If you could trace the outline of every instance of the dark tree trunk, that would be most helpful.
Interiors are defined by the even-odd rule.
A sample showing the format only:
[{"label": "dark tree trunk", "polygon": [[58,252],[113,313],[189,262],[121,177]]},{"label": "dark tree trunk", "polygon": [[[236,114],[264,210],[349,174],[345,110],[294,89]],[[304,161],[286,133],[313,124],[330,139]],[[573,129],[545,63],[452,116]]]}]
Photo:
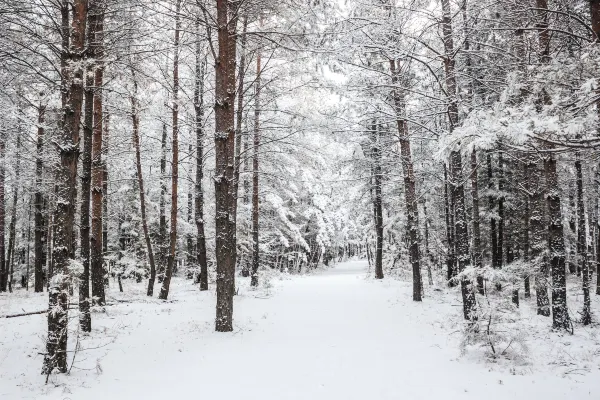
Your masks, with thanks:
[{"label": "dark tree trunk", "polygon": [[[471,154],[471,191],[473,208],[472,211],[473,217],[472,221],[473,229],[472,227],[473,237],[473,258],[476,268],[482,268],[481,232],[480,227],[479,203],[478,180],[478,167],[477,154],[474,149]],[[484,293],[484,281],[483,276],[478,275],[477,280],[477,287],[478,291],[482,296]]]},{"label": "dark tree trunk", "polygon": [[382,193],[382,182],[381,147],[381,138],[378,126],[374,121],[371,131],[371,143],[372,147],[371,152],[373,168],[374,195],[373,200],[376,237],[375,262],[375,279],[384,279],[383,268],[383,224]]},{"label": "dark tree trunk", "polygon": [[451,205],[451,200],[449,192],[450,182],[448,176],[447,167],[444,162],[444,192],[445,212],[446,228],[447,246],[448,246],[446,259],[447,271],[447,280],[450,287],[456,286],[453,279],[456,274],[455,267],[455,257],[454,228],[452,213],[453,209]]},{"label": "dark tree trunk", "polygon": [[35,258],[34,273],[34,292],[43,292],[44,282],[43,260],[44,244],[43,242],[46,235],[46,227],[44,223],[43,166],[43,155],[45,130],[43,125],[46,111],[46,105],[40,104],[38,110],[38,121],[36,151],[36,178],[35,176],[36,191],[34,197],[35,216],[34,217],[34,254]]},{"label": "dark tree trunk", "polygon": [[94,48],[96,59],[96,67],[94,75],[94,84],[95,88],[93,108],[93,119],[91,173],[91,229],[90,252],[91,263],[90,265],[92,293],[92,301],[101,305],[105,304],[103,253],[105,251],[103,244],[106,240],[103,234],[103,219],[107,219],[106,212],[103,208],[106,186],[103,159],[107,157],[103,153],[103,138],[105,126],[103,107],[104,60],[104,34],[103,30],[104,20],[104,9],[101,2],[97,4],[96,33]]},{"label": "dark tree trunk", "polygon": [[235,198],[232,198],[232,184],[234,176],[235,150],[234,109],[236,53],[236,30],[237,20],[235,16],[237,5],[230,0],[217,0],[218,55],[216,59],[215,80],[215,172],[216,230],[217,288],[216,325],[216,332],[229,332],[233,330],[233,298],[235,289],[236,243]]},{"label": "dark tree trunk", "polygon": [[9,243],[7,263],[8,277],[8,289],[12,294],[13,288],[13,275],[15,259],[16,230],[18,198],[19,196],[18,185],[20,178],[20,165],[21,135],[22,133],[19,121],[18,136],[17,134],[16,149],[15,184],[13,190],[13,197],[11,214],[11,218],[9,226]]},{"label": "dark tree trunk", "polygon": [[69,8],[73,13],[70,32],[71,39],[69,47],[63,47],[63,61],[75,67],[67,72],[66,66],[62,71],[63,87],[65,98],[59,152],[60,162],[56,178],[58,201],[56,207],[54,222],[56,227],[55,244],[53,251],[55,271],[50,283],[49,296],[47,351],[44,360],[43,372],[49,374],[55,369],[63,373],[67,373],[67,354],[69,265],[73,256],[75,207],[75,198],[77,183],[77,166],[79,154],[79,134],[83,96],[83,82],[82,55],[85,45],[85,37],[87,14],[87,0],[75,0],[72,5],[65,1],[61,3],[63,39],[67,36],[69,15]]},{"label": "dark tree trunk", "polygon": [[583,176],[581,155],[577,153],[577,159],[575,164],[577,187],[577,201],[578,223],[578,237],[577,246],[579,262],[578,270],[581,269],[583,287],[584,303],[581,318],[582,325],[588,325],[592,323],[591,312],[590,283],[590,274],[587,249],[587,240],[585,214],[583,187]]},{"label": "dark tree trunk", "polygon": [[165,300],[168,298],[170,283],[172,277],[174,265],[176,261],[177,233],[178,192],[179,149],[178,134],[179,128],[178,123],[179,103],[179,62],[181,19],[180,13],[181,11],[181,0],[177,0],[175,12],[175,32],[174,47],[173,70],[173,91],[172,114],[172,123],[173,127],[172,136],[172,167],[171,208],[170,241],[169,256],[164,278],[159,296],[160,299]]},{"label": "dark tree trunk", "polygon": [[[565,248],[560,195],[559,191],[557,163],[556,158],[552,153],[547,153],[544,160],[544,169],[548,191],[546,198],[548,213],[548,248],[550,256],[550,261],[552,281],[552,296],[553,328],[571,330],[572,326],[568,312],[567,305]],[[541,62],[545,64],[550,63],[550,33],[548,27],[548,0],[536,0],[538,19],[537,24],[539,40],[540,56]],[[545,91],[541,96],[540,104],[550,104],[550,98]]]},{"label": "dark tree trunk", "polygon": [[422,280],[420,262],[420,246],[418,214],[418,206],[413,163],[407,122],[405,118],[406,111],[404,93],[400,86],[400,67],[395,60],[390,60],[390,67],[394,86],[393,93],[397,127],[399,138],[404,180],[405,200],[407,212],[407,228],[409,239],[409,252],[413,275],[413,301],[422,301]]},{"label": "dark tree trunk", "polygon": [[495,206],[495,201],[493,193],[494,188],[493,177],[493,169],[491,153],[489,151],[487,154],[488,186],[488,189],[490,193],[488,198],[489,206],[489,211],[492,216],[490,220],[491,250],[491,258],[493,268],[498,268],[498,243],[497,220],[495,216],[496,211]]},{"label": "dark tree trunk", "polygon": [[258,287],[258,272],[260,260],[259,245],[259,157],[260,135],[260,109],[261,105],[260,101],[261,85],[261,54],[259,49],[256,56],[256,72],[255,95],[254,135],[253,152],[253,182],[252,205],[252,225],[253,247],[253,252],[251,274],[251,286]]},{"label": "dark tree trunk", "polygon": [[197,231],[197,241],[196,245],[197,259],[200,270],[200,274],[199,278],[201,291],[208,291],[208,265],[207,260],[205,231],[204,210],[204,189],[203,185],[204,167],[204,83],[206,64],[206,59],[202,54],[200,30],[200,21],[198,17],[196,21],[197,36],[196,39],[196,54],[195,77],[194,100],[195,115],[196,151],[195,214],[195,220]]},{"label": "dark tree trunk", "polygon": [[166,262],[167,258],[166,255],[168,251],[167,240],[167,228],[166,205],[166,197],[168,192],[167,187],[166,167],[167,161],[166,162],[167,152],[167,127],[166,123],[163,123],[162,128],[161,151],[160,172],[161,170],[160,185],[161,189],[159,203],[159,244],[158,271],[159,277],[158,279],[161,284],[164,279],[164,275],[166,268]]},{"label": "dark tree trunk", "polygon": [[[462,159],[460,151],[452,151],[450,157],[452,186],[455,210],[455,225],[458,268],[461,273],[469,263],[469,248],[464,189],[462,181]],[[446,79],[446,87],[448,95],[448,116],[450,134],[458,124],[458,108],[453,38],[451,13],[449,0],[441,0],[443,13],[442,28],[445,53],[444,63]],[[461,280],[461,290],[463,301],[464,318],[469,321],[476,320],[476,299],[472,284],[469,279],[464,276]]]},{"label": "dark tree trunk", "polygon": [[91,332],[90,295],[90,209],[91,187],[92,148],[94,117],[94,80],[96,36],[99,9],[95,0],[89,1],[88,19],[87,23],[88,27],[86,40],[88,44],[87,62],[85,74],[85,87],[84,94],[85,100],[83,134],[83,148],[81,178],[80,232],[81,261],[83,265],[83,271],[79,280],[79,305],[80,313],[79,322],[82,332]]}]

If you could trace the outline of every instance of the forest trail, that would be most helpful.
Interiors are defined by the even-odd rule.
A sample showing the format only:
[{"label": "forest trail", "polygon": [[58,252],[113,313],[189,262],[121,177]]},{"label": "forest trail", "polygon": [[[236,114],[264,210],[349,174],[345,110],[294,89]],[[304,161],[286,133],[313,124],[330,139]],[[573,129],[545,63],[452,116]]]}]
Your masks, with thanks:
[{"label": "forest trail", "polygon": [[[177,280],[171,303],[126,304],[109,309],[108,314],[95,314],[94,337],[114,337],[114,341],[98,349],[81,352],[70,377],[53,377],[40,397],[41,378],[36,370],[28,371],[18,392],[13,392],[15,381],[0,379],[0,392],[0,398],[35,398],[105,400],[153,400],[201,398],[210,400],[249,399],[271,400],[294,399],[300,400],[477,399],[493,400],[595,398],[592,376],[573,378],[533,372],[513,376],[504,369],[459,357],[458,334],[449,332],[448,315],[456,308],[429,297],[421,304],[411,302],[410,284],[391,279],[376,281],[367,277],[367,264],[363,261],[350,261],[314,274],[275,279],[271,288],[252,291],[240,281],[240,295],[236,297],[235,330],[230,334],[214,333],[214,295],[210,292],[201,293],[187,281]],[[40,360],[34,359],[31,366],[38,367]]]}]

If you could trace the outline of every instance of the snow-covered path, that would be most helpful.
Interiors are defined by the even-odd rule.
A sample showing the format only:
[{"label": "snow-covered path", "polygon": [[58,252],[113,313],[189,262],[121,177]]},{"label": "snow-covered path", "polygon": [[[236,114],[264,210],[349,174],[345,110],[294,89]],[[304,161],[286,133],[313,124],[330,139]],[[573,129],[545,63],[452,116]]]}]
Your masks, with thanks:
[{"label": "snow-covered path", "polygon": [[[293,399],[311,400],[464,399],[597,399],[600,388],[597,374],[574,378],[533,372],[523,375],[513,375],[501,369],[459,358],[456,339],[449,335],[439,304],[429,300],[417,305],[410,300],[410,285],[391,280],[375,281],[366,278],[366,262],[356,261],[342,264],[318,274],[274,282],[274,287],[269,293],[244,290],[236,297],[235,332],[223,335],[213,332],[214,294],[199,292],[185,282],[173,289],[174,303],[130,304],[108,314],[105,333],[116,338],[104,348],[97,371],[74,370],[72,377],[60,377],[60,384],[43,389],[48,398],[98,400],[137,399],[152,400],[200,398],[225,400],[250,399],[272,400]],[[17,388],[0,387],[0,398],[40,398],[40,383],[30,381]],[[80,367],[97,365],[93,352],[78,354]],[[36,370],[25,375],[40,379]]]}]

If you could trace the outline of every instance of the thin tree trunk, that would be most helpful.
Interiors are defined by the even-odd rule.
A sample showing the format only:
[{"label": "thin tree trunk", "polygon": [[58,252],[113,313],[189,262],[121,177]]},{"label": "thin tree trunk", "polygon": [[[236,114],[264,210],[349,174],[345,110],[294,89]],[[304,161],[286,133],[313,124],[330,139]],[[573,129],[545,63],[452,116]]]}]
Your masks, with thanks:
[{"label": "thin tree trunk", "polygon": [[70,45],[65,48],[63,43],[63,63],[72,65],[73,69],[68,74],[66,66],[62,71],[63,86],[65,98],[62,125],[62,136],[59,148],[60,163],[56,179],[59,201],[57,201],[54,221],[56,226],[54,257],[55,271],[50,283],[48,323],[47,350],[44,360],[44,373],[49,374],[55,369],[62,373],[67,373],[68,296],[69,278],[69,267],[73,253],[74,236],[75,198],[77,182],[77,167],[79,152],[78,146],[83,98],[83,72],[81,60],[85,44],[85,36],[87,16],[87,0],[74,0],[72,5],[65,1],[61,3],[63,40],[68,34],[69,9],[72,9],[73,15],[70,33],[71,38]]},{"label": "thin tree trunk", "polygon": [[94,76],[95,91],[93,105],[93,118],[94,122],[92,136],[91,181],[91,212],[90,265],[92,292],[92,300],[102,305],[105,304],[103,253],[103,218],[107,218],[103,210],[105,187],[104,187],[103,146],[104,119],[103,106],[104,63],[102,59],[104,55],[104,34],[103,30],[104,20],[104,9],[102,3],[98,3],[95,45],[96,66]]},{"label": "thin tree trunk", "polygon": [[8,284],[9,292],[13,292],[12,282],[13,284],[13,276],[15,257],[17,211],[18,199],[18,185],[20,178],[20,165],[21,135],[21,128],[19,122],[18,135],[17,134],[16,148],[15,184],[13,190],[13,197],[11,214],[11,218],[9,226],[9,245],[7,263],[7,268],[9,268]]},{"label": "thin tree trunk", "polygon": [[382,193],[382,178],[381,151],[381,134],[378,126],[374,121],[371,131],[372,158],[373,168],[374,192],[375,192],[373,200],[376,237],[375,262],[375,279],[384,279],[383,268],[383,224]]},{"label": "thin tree trunk", "polygon": [[161,284],[164,279],[164,275],[166,268],[166,256],[168,249],[166,244],[167,242],[167,229],[166,206],[167,187],[166,174],[167,141],[167,127],[166,123],[163,123],[162,128],[161,151],[160,172],[161,170],[160,185],[161,190],[159,204],[159,264],[158,271],[159,277],[158,279]]},{"label": "thin tree trunk", "polygon": [[196,18],[196,25],[197,34],[196,41],[196,49],[195,84],[194,97],[196,141],[196,171],[195,194],[195,219],[197,231],[197,242],[196,247],[197,255],[197,259],[200,269],[200,290],[204,291],[208,290],[208,269],[206,249],[205,227],[204,214],[204,189],[203,185],[204,167],[204,83],[206,64],[206,57],[202,55],[200,28],[200,19]]},{"label": "thin tree trunk", "polygon": [[259,157],[260,135],[260,109],[261,105],[260,101],[261,85],[261,54],[259,49],[256,56],[256,72],[255,95],[254,137],[253,156],[253,183],[252,206],[252,223],[253,245],[253,253],[251,275],[251,286],[258,287],[258,272],[260,259],[259,248]]},{"label": "thin tree trunk", "polygon": [[172,120],[173,127],[172,136],[172,182],[171,205],[170,245],[168,262],[159,298],[165,301],[168,297],[169,291],[174,265],[176,261],[177,233],[178,190],[179,150],[178,134],[179,128],[178,123],[179,103],[179,62],[181,19],[180,13],[181,11],[181,0],[177,0],[175,14],[175,32],[174,47],[173,70],[173,87]]},{"label": "thin tree trunk", "polygon": [[445,212],[447,245],[448,245],[446,260],[447,270],[447,281],[450,287],[456,286],[453,279],[456,274],[455,267],[455,255],[454,234],[453,236],[454,227],[452,217],[452,212],[451,201],[449,191],[449,187],[450,183],[448,177],[447,165],[444,162],[444,196]]},{"label": "thin tree trunk", "polygon": [[43,274],[43,240],[46,232],[46,228],[44,222],[43,172],[43,160],[44,138],[45,132],[44,125],[44,121],[46,109],[46,105],[40,104],[38,110],[38,122],[36,152],[36,179],[35,177],[36,190],[34,200],[35,206],[34,227],[34,254],[35,258],[34,273],[34,290],[36,293],[43,292],[44,283]]},{"label": "thin tree trunk", "polygon": [[410,242],[409,247],[410,260],[412,265],[413,279],[413,301],[422,301],[422,282],[420,262],[420,245],[418,215],[418,207],[416,191],[416,187],[408,129],[408,125],[405,116],[406,111],[404,94],[400,87],[400,67],[395,60],[390,60],[390,66],[394,87],[393,94],[396,117],[397,128],[399,136],[400,148],[404,179],[405,198],[407,213],[407,229]]},{"label": "thin tree trunk", "polygon": [[[471,192],[473,208],[472,209],[473,217],[472,221],[473,227],[472,231],[473,233],[473,258],[476,268],[482,269],[481,231],[480,226],[478,178],[478,163],[476,150],[473,150],[471,154]],[[482,296],[484,293],[484,277],[478,274],[477,279],[477,290]]]},{"label": "thin tree trunk", "polygon": [[587,249],[587,236],[585,216],[584,196],[583,189],[583,176],[581,154],[577,153],[575,165],[576,174],[578,223],[578,239],[577,246],[580,270],[581,268],[584,299],[583,309],[581,316],[581,321],[583,325],[588,325],[592,323],[591,312],[590,283],[590,273]]},{"label": "thin tree trunk", "polygon": [[232,196],[232,190],[231,186],[234,179],[235,134],[234,125],[234,106],[236,58],[236,30],[237,20],[235,12],[237,5],[230,0],[217,0],[218,55],[216,59],[215,80],[215,165],[216,237],[217,283],[216,332],[229,332],[233,330],[233,298],[235,290],[236,242],[235,200]]}]

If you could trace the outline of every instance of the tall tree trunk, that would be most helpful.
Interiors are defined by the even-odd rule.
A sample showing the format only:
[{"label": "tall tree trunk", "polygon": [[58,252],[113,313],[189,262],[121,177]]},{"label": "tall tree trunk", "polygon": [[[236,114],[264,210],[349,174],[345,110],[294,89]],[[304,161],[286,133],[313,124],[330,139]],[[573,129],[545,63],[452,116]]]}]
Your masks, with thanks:
[{"label": "tall tree trunk", "polygon": [[581,154],[577,153],[575,165],[576,174],[578,223],[578,237],[577,246],[579,262],[579,268],[581,268],[584,299],[584,303],[581,318],[582,325],[588,325],[592,323],[591,312],[590,283],[590,274],[587,249],[587,239],[585,215],[584,197],[583,190],[583,176]]},{"label": "tall tree trunk", "polygon": [[69,48],[63,48],[63,57],[67,57],[72,70],[66,73],[67,68],[63,68],[63,88],[66,98],[62,122],[62,132],[59,149],[60,162],[56,179],[58,199],[55,214],[56,236],[55,234],[54,259],[55,271],[50,283],[49,296],[47,351],[44,361],[44,372],[48,374],[55,369],[63,373],[67,373],[68,297],[69,269],[73,255],[75,207],[75,197],[77,182],[77,168],[79,152],[79,134],[83,96],[83,82],[82,55],[85,45],[85,38],[87,15],[87,0],[74,0],[72,5],[65,1],[61,5],[63,20],[63,35],[66,33],[64,29],[69,17],[68,12],[71,7],[73,14],[70,33],[71,39]]},{"label": "tall tree trunk", "polygon": [[[243,107],[245,90],[244,85],[246,66],[246,37],[248,17],[244,16],[242,27],[242,32],[240,36],[240,62],[238,66],[237,108],[236,113],[236,145],[235,150],[234,191],[236,199],[236,221],[237,219],[237,199],[239,195],[239,185],[241,166],[241,161],[243,134],[242,130],[243,114]],[[238,255],[238,259],[242,266],[242,277],[250,277],[249,262],[246,260],[247,254]],[[245,155],[245,162],[249,158]]]},{"label": "tall tree trunk", "polygon": [[90,269],[92,291],[92,301],[101,305],[105,304],[103,253],[104,249],[103,220],[107,218],[103,208],[105,191],[106,193],[103,160],[107,156],[103,154],[103,137],[105,126],[103,107],[104,64],[103,60],[104,54],[104,9],[103,2],[97,3],[96,32],[94,47],[96,67],[94,74],[94,81],[95,91],[93,101],[93,121],[91,167],[91,210]]},{"label": "tall tree trunk", "polygon": [[[551,153],[546,153],[544,160],[544,169],[548,191],[546,197],[549,221],[548,228],[548,241],[552,281],[552,296],[553,328],[562,329],[570,330],[572,326],[568,312],[567,304],[565,248],[560,195],[559,191],[557,163],[555,156]],[[538,19],[537,27],[538,31],[540,54],[540,59],[543,64],[550,63],[550,33],[548,27],[548,0],[536,0]],[[548,94],[544,92],[541,96],[540,104],[549,104],[551,100]]]},{"label": "tall tree trunk", "polygon": [[166,205],[166,197],[168,192],[166,172],[167,156],[167,126],[164,122],[162,126],[161,150],[160,171],[161,171],[160,184],[159,215],[159,267],[158,265],[159,282],[162,283],[164,279],[164,275],[166,268],[166,262],[167,258],[166,255],[168,251],[167,240],[167,228]]},{"label": "tall tree trunk", "polygon": [[259,157],[260,135],[260,109],[261,105],[260,101],[261,85],[261,55],[260,50],[257,50],[256,61],[255,103],[254,127],[253,170],[253,183],[252,206],[252,224],[253,246],[253,253],[251,275],[251,286],[258,287],[258,272],[260,260],[259,247]]},{"label": "tall tree trunk", "polygon": [[218,55],[216,59],[215,82],[215,166],[216,238],[217,284],[216,331],[221,332],[229,332],[233,330],[233,298],[235,290],[236,244],[235,198],[232,198],[232,190],[231,186],[234,179],[235,132],[234,127],[234,106],[236,58],[236,27],[237,23],[236,12],[237,5],[230,0],[217,0]]},{"label": "tall tree trunk", "polygon": [[95,51],[97,46],[96,37],[96,31],[98,27],[98,15],[100,11],[96,0],[90,0],[89,5],[87,26],[88,24],[87,34],[88,52],[86,56],[86,63],[84,96],[85,100],[83,134],[83,147],[81,181],[80,229],[80,239],[81,259],[83,266],[83,270],[79,280],[79,307],[80,311],[79,322],[82,332],[91,332],[90,295],[90,209],[91,187],[92,149],[94,117],[94,92],[95,76],[94,72],[95,66]]},{"label": "tall tree trunk", "polygon": [[9,226],[9,243],[7,263],[8,281],[8,290],[12,293],[13,289],[12,285],[13,281],[13,275],[15,259],[16,231],[18,196],[18,186],[20,178],[20,164],[21,136],[22,132],[20,122],[19,123],[16,145],[16,152],[15,181],[13,192],[13,197],[11,214],[11,218]]},{"label": "tall tree trunk", "polygon": [[43,242],[46,231],[46,227],[44,223],[43,169],[43,160],[44,138],[45,133],[44,122],[46,108],[46,104],[40,104],[38,110],[38,122],[36,148],[36,165],[35,180],[36,190],[34,200],[35,206],[34,227],[34,253],[35,257],[34,274],[34,290],[36,293],[43,292],[44,283],[43,258]]},{"label": "tall tree trunk", "polygon": [[[469,263],[469,248],[464,189],[462,181],[462,157],[459,151],[453,150],[450,155],[452,187],[454,195],[456,244],[459,271],[463,271]],[[449,0],[441,0],[443,15],[442,26],[445,55],[444,63],[446,79],[446,88],[448,95],[448,116],[450,134],[458,124],[458,109],[453,37],[451,13]],[[463,311],[465,319],[471,321],[476,320],[476,299],[472,284],[467,278],[463,277],[461,281],[461,290],[463,301]]]},{"label": "tall tree trunk", "polygon": [[396,121],[399,137],[401,157],[404,179],[405,198],[407,213],[407,229],[410,243],[409,244],[410,261],[412,265],[413,279],[413,301],[422,301],[422,281],[420,263],[420,246],[418,214],[418,206],[415,179],[407,121],[405,116],[406,112],[404,93],[400,86],[400,67],[395,60],[390,60],[390,66],[392,77],[392,83],[394,84],[393,95],[396,117]]},{"label": "tall tree trunk", "polygon": [[495,216],[496,212],[494,196],[492,192],[494,191],[493,172],[492,157],[490,152],[488,152],[487,155],[488,187],[489,193],[488,201],[489,203],[489,211],[491,215],[490,222],[490,231],[491,239],[490,237],[491,247],[491,260],[493,268],[498,268],[498,241],[497,220]]},{"label": "tall tree trunk", "polygon": [[174,47],[173,70],[173,91],[172,114],[172,123],[173,127],[172,136],[172,182],[171,205],[170,243],[169,256],[166,270],[159,297],[160,299],[165,300],[168,298],[169,291],[174,265],[176,261],[177,235],[178,188],[179,152],[178,132],[179,130],[178,122],[179,104],[179,62],[181,19],[180,13],[181,11],[181,0],[176,0],[175,19],[175,32]]},{"label": "tall tree trunk", "polygon": [[204,210],[204,188],[203,184],[204,170],[204,83],[206,64],[206,58],[201,53],[201,38],[199,32],[199,18],[196,21],[198,32],[196,42],[196,60],[194,102],[196,121],[196,166],[195,199],[195,219],[197,231],[197,242],[196,247],[197,255],[197,259],[200,269],[200,290],[204,291],[208,290],[208,265],[207,260],[205,231]]},{"label": "tall tree trunk", "polygon": [[6,157],[6,134],[2,132],[0,139],[0,292],[7,292],[8,274],[8,266],[6,262],[5,243],[5,217],[6,219],[5,189]]},{"label": "tall tree trunk", "polygon": [[132,138],[135,151],[137,176],[140,199],[140,205],[142,224],[150,268],[150,277],[147,289],[147,296],[153,296],[156,273],[155,261],[151,238],[148,226],[146,212],[146,205],[144,183],[141,159],[139,127],[139,110],[137,100],[138,87],[134,70],[132,69],[134,92],[130,98],[131,105],[132,131]]},{"label": "tall tree trunk", "polygon": [[[591,21],[591,25],[593,33],[593,39],[597,46],[600,41],[600,0],[589,0]],[[598,232],[596,239],[596,295],[600,295],[600,226],[599,224],[596,228]],[[596,112],[598,116],[596,121],[598,134],[600,134],[600,97],[596,102]],[[597,195],[600,200],[600,184],[597,184]],[[600,162],[597,166],[597,176],[600,176]],[[599,215],[598,219],[600,225],[600,216]],[[600,89],[597,93],[600,94]]]}]

